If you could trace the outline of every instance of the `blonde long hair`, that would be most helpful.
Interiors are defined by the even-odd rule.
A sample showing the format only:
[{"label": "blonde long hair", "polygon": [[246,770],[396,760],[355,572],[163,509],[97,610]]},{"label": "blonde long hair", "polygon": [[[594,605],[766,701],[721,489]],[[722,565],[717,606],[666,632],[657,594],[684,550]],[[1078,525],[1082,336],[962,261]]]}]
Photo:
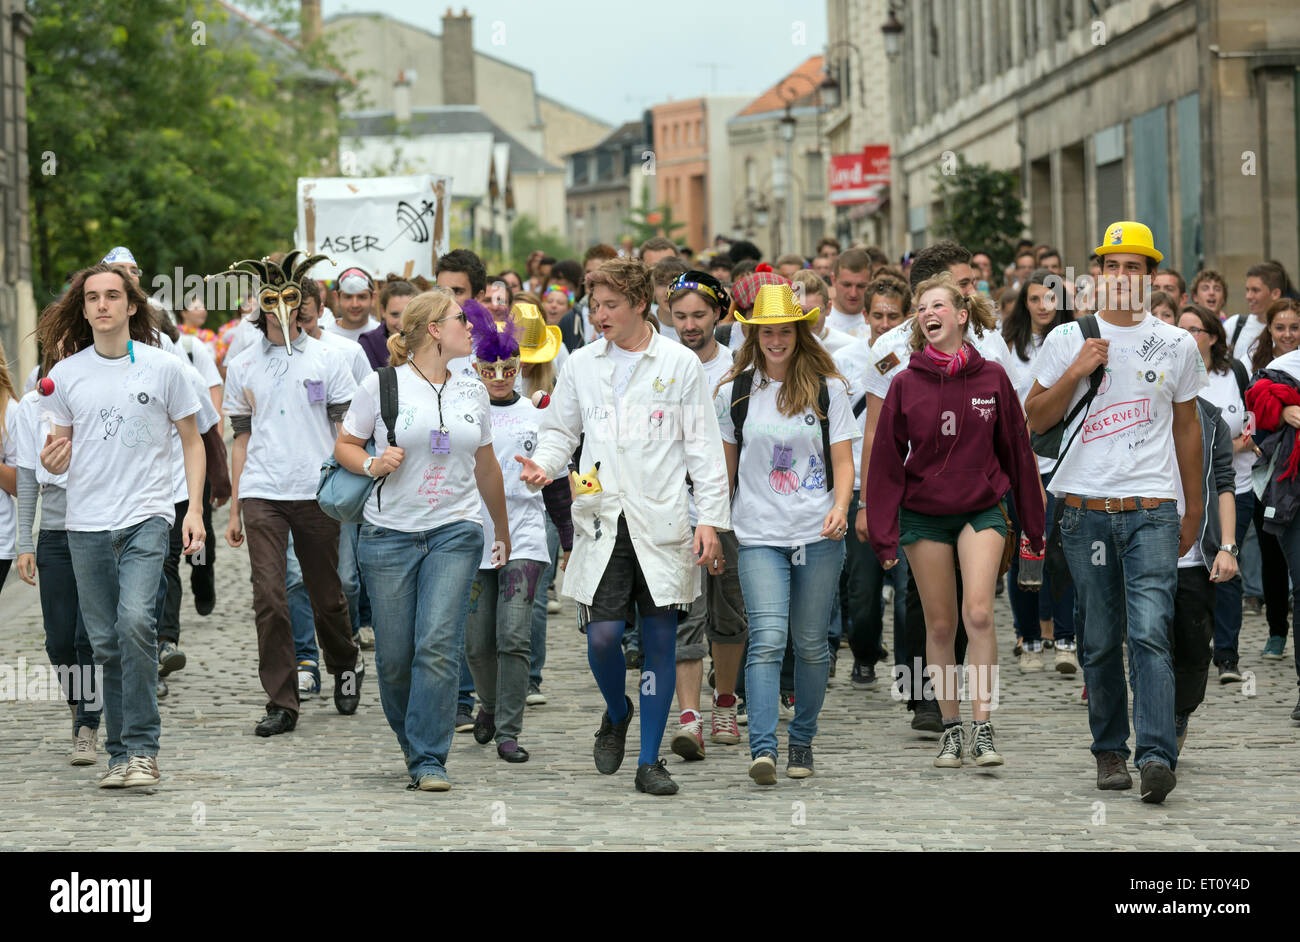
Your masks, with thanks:
[{"label": "blonde long hair", "polygon": [[[777,406],[780,414],[790,417],[811,409],[819,420],[827,418],[818,407],[818,402],[821,380],[839,379],[848,388],[847,382],[836,366],[830,354],[814,336],[806,321],[795,321],[795,341],[785,378],[777,397]],[[718,389],[747,369],[765,366],[765,358],[759,345],[759,337],[762,325],[752,323],[731,368],[718,385]]]},{"label": "blonde long hair", "polygon": [[[946,290],[954,310],[966,310],[969,319],[963,329],[963,338],[973,328],[978,338],[996,329],[996,323],[990,301],[978,292],[968,297],[963,296],[950,272],[944,271],[920,283],[912,293],[913,306],[917,306],[925,293],[936,288]],[[918,317],[913,324],[910,346],[915,352],[922,349],[929,343],[925,337]]]},{"label": "blonde long hair", "polygon": [[8,368],[8,364],[2,341],[0,344],[0,445],[4,445],[5,423],[6,410],[12,402],[16,402],[19,397],[16,392]]},{"label": "blonde long hair", "polygon": [[394,367],[405,365],[414,353],[433,341],[427,326],[445,320],[454,303],[454,295],[445,288],[433,288],[414,297],[403,309],[400,330],[390,334],[386,343],[390,354],[389,365]]}]

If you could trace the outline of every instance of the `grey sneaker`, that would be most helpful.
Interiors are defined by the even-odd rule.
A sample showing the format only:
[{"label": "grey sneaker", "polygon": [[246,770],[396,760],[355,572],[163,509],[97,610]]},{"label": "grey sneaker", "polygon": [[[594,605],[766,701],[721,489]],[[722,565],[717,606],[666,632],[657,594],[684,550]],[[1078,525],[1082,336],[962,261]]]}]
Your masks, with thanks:
[{"label": "grey sneaker", "polygon": [[1000,766],[1004,764],[1004,759],[995,749],[993,738],[993,730],[991,722],[986,721],[982,723],[972,723],[970,753],[977,767],[985,767]]},{"label": "grey sneaker", "polygon": [[541,692],[539,687],[535,685],[530,685],[525,700],[526,705],[531,706],[542,705],[547,702],[547,697]]},{"label": "grey sneaker", "polygon": [[965,749],[965,738],[964,727],[959,723],[945,729],[942,735],[939,752],[934,761],[934,766],[938,768],[959,768],[963,765],[962,760]]},{"label": "grey sneaker", "polygon": [[813,750],[810,746],[791,743],[788,748],[787,776],[796,779],[812,776],[814,772]]},{"label": "grey sneaker", "polygon": [[757,785],[776,785],[776,771],[775,756],[768,753],[763,753],[753,759],[748,772],[749,776]]},{"label": "grey sneaker", "polygon": [[97,730],[86,726],[80,727],[74,740],[74,751],[70,761],[72,766],[81,766],[94,765],[96,761],[96,748]]}]

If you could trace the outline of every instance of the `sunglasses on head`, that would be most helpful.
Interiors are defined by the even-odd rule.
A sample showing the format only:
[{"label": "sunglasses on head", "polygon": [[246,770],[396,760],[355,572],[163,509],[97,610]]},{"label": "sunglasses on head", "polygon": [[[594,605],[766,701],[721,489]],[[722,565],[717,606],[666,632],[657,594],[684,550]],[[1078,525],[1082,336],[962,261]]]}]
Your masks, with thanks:
[{"label": "sunglasses on head", "polygon": [[512,380],[517,376],[521,358],[517,356],[506,360],[500,360],[489,363],[478,360],[474,361],[475,368],[481,378],[486,381],[493,381]]}]

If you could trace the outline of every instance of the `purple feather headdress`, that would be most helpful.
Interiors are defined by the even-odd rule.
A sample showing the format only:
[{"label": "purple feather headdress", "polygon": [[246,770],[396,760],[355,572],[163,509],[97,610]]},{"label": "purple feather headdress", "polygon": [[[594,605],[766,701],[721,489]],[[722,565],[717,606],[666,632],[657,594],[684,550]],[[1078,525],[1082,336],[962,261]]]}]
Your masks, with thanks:
[{"label": "purple feather headdress", "polygon": [[486,363],[507,360],[519,355],[519,348],[517,336],[518,330],[512,318],[507,318],[504,331],[499,329],[489,310],[477,301],[469,299],[461,306],[472,327],[472,336],[475,358]]}]

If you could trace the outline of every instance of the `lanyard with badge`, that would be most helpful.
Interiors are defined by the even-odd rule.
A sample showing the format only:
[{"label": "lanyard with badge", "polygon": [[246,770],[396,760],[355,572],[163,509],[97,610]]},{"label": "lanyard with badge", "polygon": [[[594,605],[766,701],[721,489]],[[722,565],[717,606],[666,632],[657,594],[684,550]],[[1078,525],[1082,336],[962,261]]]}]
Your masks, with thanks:
[{"label": "lanyard with badge", "polygon": [[[417,374],[421,376],[435,393],[438,405],[439,428],[431,431],[430,436],[431,453],[437,455],[446,455],[450,453],[450,443],[449,432],[444,422],[442,408],[442,390],[433,384],[419,369],[413,361],[408,361]],[[443,390],[452,376],[448,370],[448,380],[443,382]]]}]

